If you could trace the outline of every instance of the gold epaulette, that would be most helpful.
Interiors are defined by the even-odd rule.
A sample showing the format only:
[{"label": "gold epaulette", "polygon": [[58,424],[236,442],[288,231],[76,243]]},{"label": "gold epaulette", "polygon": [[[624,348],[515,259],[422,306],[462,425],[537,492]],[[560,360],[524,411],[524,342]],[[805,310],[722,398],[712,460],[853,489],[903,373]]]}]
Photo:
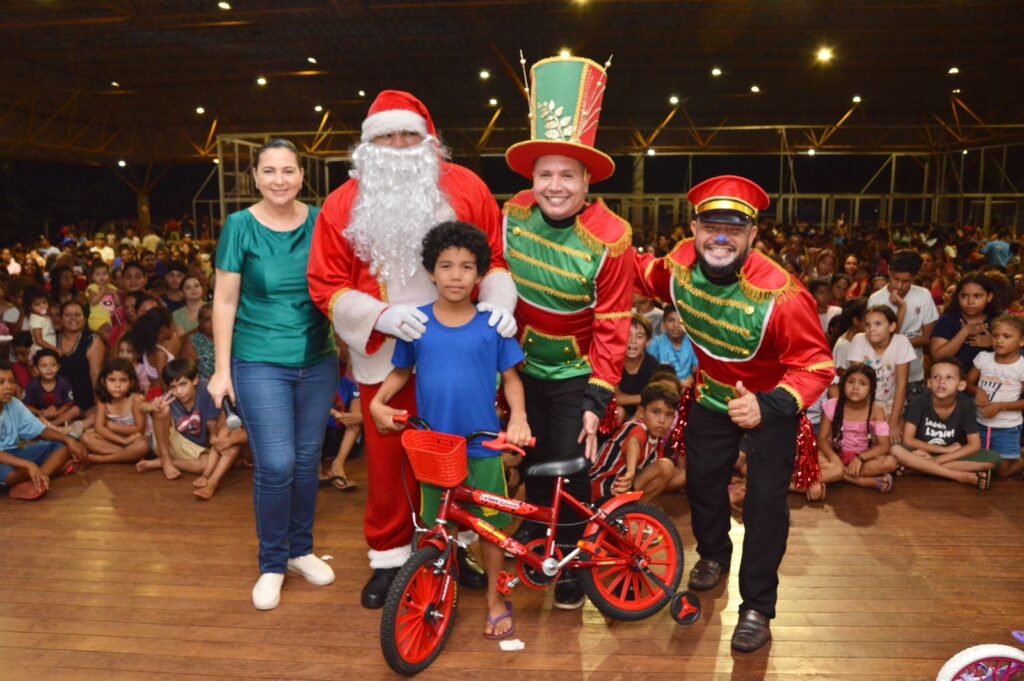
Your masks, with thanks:
[{"label": "gold epaulette", "polygon": [[[584,223],[582,219],[578,219],[576,225],[576,231],[581,240],[590,248],[597,253],[606,248],[611,256],[617,257],[623,254],[632,244],[632,234],[631,225],[624,219],[612,212],[606,205],[603,200],[599,198],[596,203],[604,213],[603,217],[608,220],[609,224],[615,223],[622,230],[615,239],[605,238],[591,231],[590,227]],[[581,217],[585,216],[593,209],[593,205]],[[619,231],[614,229],[613,234]]]}]

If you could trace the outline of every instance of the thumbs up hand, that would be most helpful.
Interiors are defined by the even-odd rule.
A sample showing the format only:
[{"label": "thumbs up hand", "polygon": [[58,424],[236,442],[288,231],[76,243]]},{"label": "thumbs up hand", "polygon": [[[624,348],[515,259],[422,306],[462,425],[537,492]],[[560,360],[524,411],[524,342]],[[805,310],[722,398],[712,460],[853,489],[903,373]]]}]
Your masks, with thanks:
[{"label": "thumbs up hand", "polygon": [[761,424],[761,411],[756,396],[743,385],[742,381],[737,381],[736,386],[737,396],[727,403],[729,416],[734,423],[745,430],[755,428]]}]

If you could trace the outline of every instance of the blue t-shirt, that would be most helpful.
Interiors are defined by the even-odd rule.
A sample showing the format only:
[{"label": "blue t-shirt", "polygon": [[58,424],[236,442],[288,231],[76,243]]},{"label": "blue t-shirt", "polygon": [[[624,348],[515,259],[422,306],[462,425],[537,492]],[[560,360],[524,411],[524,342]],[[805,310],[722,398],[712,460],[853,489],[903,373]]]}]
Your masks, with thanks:
[{"label": "blue t-shirt", "polygon": [[668,364],[672,366],[681,382],[692,376],[696,369],[698,364],[689,336],[684,336],[680,347],[677,351],[666,334],[656,337],[649,345],[647,353],[657,359],[659,363]]},{"label": "blue t-shirt", "polygon": [[[498,431],[500,427],[495,408],[497,374],[515,366],[525,358],[522,349],[515,340],[501,337],[493,327],[487,326],[490,313],[480,312],[468,323],[459,327],[448,327],[437,321],[431,304],[418,308],[427,315],[426,331],[420,339],[410,342],[399,340],[396,344],[392,360],[395,368],[416,368],[416,393],[418,414],[436,431],[464,436],[482,430]],[[485,449],[478,441],[469,445],[468,456],[476,458],[493,457],[500,453]]]},{"label": "blue t-shirt", "polygon": [[1011,255],[1010,245],[1006,242],[1001,240],[991,240],[981,249],[981,253],[985,255],[990,266],[1006,267],[1010,259]]},{"label": "blue t-shirt", "polygon": [[45,428],[44,424],[17,398],[12,398],[10,402],[3,406],[3,410],[0,414],[0,451],[9,452],[18,448],[20,439],[29,440],[37,438]]},{"label": "blue t-shirt", "polygon": [[[346,376],[341,376],[338,381],[337,385],[336,394],[333,406],[334,410],[343,412],[351,410],[351,405],[353,401],[360,398],[360,394],[358,386],[354,381]],[[332,416],[329,417],[327,427],[333,429],[338,428],[341,424]]]},{"label": "blue t-shirt", "polygon": [[169,405],[174,426],[182,436],[194,443],[206,447],[209,443],[209,437],[207,423],[218,419],[220,415],[220,410],[216,405],[207,388],[208,382],[204,380],[200,380],[197,385],[194,403],[191,410],[187,410],[184,404],[176,399]]}]

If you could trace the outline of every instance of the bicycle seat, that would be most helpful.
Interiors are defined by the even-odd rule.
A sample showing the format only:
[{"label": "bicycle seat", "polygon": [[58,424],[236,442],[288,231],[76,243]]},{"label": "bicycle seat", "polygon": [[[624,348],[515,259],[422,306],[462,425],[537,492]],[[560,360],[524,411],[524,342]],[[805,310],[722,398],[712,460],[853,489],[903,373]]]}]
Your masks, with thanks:
[{"label": "bicycle seat", "polygon": [[533,465],[528,468],[525,473],[527,476],[538,477],[551,477],[570,476],[585,470],[588,466],[588,460],[584,457],[576,457],[576,458],[565,460],[560,460]]}]

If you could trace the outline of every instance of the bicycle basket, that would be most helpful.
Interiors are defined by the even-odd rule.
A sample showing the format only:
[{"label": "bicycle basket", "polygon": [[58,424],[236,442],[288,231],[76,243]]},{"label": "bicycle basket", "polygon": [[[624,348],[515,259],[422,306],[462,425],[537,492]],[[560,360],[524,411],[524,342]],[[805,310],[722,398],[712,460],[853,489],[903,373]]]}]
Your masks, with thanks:
[{"label": "bicycle basket", "polygon": [[406,451],[415,476],[421,482],[447,488],[456,487],[468,477],[467,443],[465,437],[425,430],[407,430],[402,433],[401,442]]}]

